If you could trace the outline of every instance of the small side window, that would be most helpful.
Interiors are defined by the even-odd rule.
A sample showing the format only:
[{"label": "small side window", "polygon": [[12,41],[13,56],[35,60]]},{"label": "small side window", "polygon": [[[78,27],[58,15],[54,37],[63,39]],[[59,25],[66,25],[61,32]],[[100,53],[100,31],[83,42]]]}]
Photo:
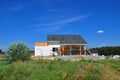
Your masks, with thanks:
[{"label": "small side window", "polygon": [[58,48],[52,48],[53,53],[54,52],[57,52],[58,50]]}]

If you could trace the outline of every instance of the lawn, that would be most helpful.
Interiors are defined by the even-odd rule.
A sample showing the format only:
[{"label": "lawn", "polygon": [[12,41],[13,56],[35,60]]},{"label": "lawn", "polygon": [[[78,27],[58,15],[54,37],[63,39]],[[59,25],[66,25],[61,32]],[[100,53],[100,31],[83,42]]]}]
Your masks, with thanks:
[{"label": "lawn", "polygon": [[120,61],[118,60],[102,60],[98,61],[88,60],[72,61],[54,60],[29,60],[31,61],[21,62],[17,62],[10,64],[5,64],[5,62],[1,61],[0,62],[0,80],[120,80]]}]

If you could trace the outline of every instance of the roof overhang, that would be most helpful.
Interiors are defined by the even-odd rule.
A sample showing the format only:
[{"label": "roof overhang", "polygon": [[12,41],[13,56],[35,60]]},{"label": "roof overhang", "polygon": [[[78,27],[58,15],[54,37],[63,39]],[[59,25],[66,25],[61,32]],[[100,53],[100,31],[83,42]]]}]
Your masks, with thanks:
[{"label": "roof overhang", "polygon": [[64,46],[65,45],[79,45],[82,46],[80,45],[85,46],[88,44],[59,44]]}]

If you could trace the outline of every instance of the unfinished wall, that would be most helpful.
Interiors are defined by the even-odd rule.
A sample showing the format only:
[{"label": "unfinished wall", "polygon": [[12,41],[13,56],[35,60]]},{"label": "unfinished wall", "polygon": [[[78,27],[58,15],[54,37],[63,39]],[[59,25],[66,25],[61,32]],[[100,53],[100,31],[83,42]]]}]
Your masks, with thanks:
[{"label": "unfinished wall", "polygon": [[49,56],[53,54],[54,53],[56,56],[57,54],[58,53],[52,52],[52,48],[59,48],[61,46],[59,45],[48,45],[48,43],[43,43],[45,42],[41,43],[36,43],[35,46],[35,56]]}]

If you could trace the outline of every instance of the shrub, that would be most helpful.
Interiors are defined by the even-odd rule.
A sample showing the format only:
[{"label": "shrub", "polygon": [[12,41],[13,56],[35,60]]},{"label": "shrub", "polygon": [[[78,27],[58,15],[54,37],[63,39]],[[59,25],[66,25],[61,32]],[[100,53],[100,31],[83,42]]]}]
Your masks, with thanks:
[{"label": "shrub", "polygon": [[30,58],[30,50],[29,49],[25,44],[21,43],[14,43],[12,44],[8,47],[7,53],[6,51],[5,56],[5,60],[9,63],[17,61],[23,61],[31,59]]}]

